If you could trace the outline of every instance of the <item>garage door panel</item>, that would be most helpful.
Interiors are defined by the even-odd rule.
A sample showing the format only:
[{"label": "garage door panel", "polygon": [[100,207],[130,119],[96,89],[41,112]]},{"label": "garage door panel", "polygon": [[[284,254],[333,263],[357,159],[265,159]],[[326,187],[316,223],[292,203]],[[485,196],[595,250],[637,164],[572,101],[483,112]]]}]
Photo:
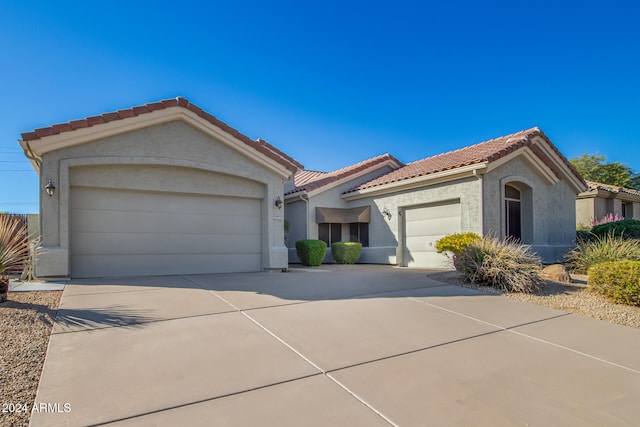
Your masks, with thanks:
[{"label": "garage door panel", "polygon": [[261,218],[254,212],[239,212],[234,215],[223,215],[210,213],[202,214],[146,212],[119,211],[114,210],[78,209],[72,209],[71,219],[74,231],[81,232],[111,232],[115,230],[124,233],[140,233],[159,232],[159,230],[171,230],[176,228],[176,215],[181,216],[180,231],[186,234],[199,234],[204,232],[209,234],[260,233],[261,225]]},{"label": "garage door panel", "polygon": [[456,232],[460,227],[460,215],[447,218],[438,218],[420,221],[415,221],[409,224],[412,236],[440,236]]},{"label": "garage door panel", "polygon": [[[73,187],[75,197],[71,201],[71,209],[112,210],[126,212],[158,212],[188,214],[200,214],[204,212],[213,214],[232,215],[237,213],[245,207],[247,200],[254,201],[258,199],[220,196],[206,197],[208,196],[176,193],[165,193],[82,187]],[[114,207],[113,200],[115,195],[118,200],[118,204]]]},{"label": "garage door panel", "polygon": [[261,219],[262,200],[256,199],[112,189],[80,187],[72,187],[70,221],[71,229],[70,244],[72,277],[90,277],[132,275],[204,273],[242,271],[260,271],[262,266]]},{"label": "garage door panel", "polygon": [[406,209],[406,219],[408,222],[415,221],[421,221],[439,218],[449,218],[453,216],[460,216],[459,203],[449,204],[434,205],[429,207]]},{"label": "garage door panel", "polygon": [[149,271],[156,275],[187,274],[175,271],[186,271],[190,274],[245,272],[259,271],[261,264],[261,254],[229,253],[212,257],[206,254],[154,255],[140,255],[133,257],[126,255],[116,255],[109,257],[109,263],[105,263],[104,257],[100,255],[79,255],[71,257],[71,262],[74,267],[74,274],[79,277],[138,276],[141,270]]},{"label": "garage door panel", "polygon": [[74,248],[74,253],[86,255],[116,255],[121,254],[134,255],[143,253],[151,255],[190,253],[216,254],[227,253],[248,253],[256,251],[255,241],[261,236],[252,234],[238,235],[205,235],[163,234],[95,233],[85,232],[83,233],[74,233],[71,243]]}]

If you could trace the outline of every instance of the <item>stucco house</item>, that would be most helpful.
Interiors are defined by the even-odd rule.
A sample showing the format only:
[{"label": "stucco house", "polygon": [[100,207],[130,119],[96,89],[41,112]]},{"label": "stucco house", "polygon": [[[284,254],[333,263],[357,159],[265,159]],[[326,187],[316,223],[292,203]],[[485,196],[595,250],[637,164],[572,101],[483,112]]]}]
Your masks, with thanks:
[{"label": "stucco house", "polygon": [[592,223],[599,220],[608,215],[615,215],[625,219],[635,219],[640,220],[640,191],[622,187],[590,181],[585,181],[588,187],[586,191],[579,193],[576,199],[576,226],[591,227]]},{"label": "stucco house", "polygon": [[19,142],[40,176],[40,208],[42,246],[37,250],[36,275],[43,278],[64,277],[85,277],[252,271],[287,268],[288,263],[283,228],[283,181],[289,180],[303,166],[263,140],[252,140],[183,98],[176,98],[51,126],[23,134]]},{"label": "stucco house", "polygon": [[[435,241],[446,234],[463,231],[516,237],[529,244],[547,261],[556,261],[569,249],[575,238],[576,195],[588,189],[583,180],[541,130],[534,128],[407,164],[387,154],[332,172],[305,171],[300,163],[261,139],[253,140],[181,97],[46,127],[22,134],[20,143],[40,177],[40,227],[42,246],[37,249],[35,274],[40,278],[157,275],[281,270],[297,260],[295,242],[303,238],[322,239],[329,244],[336,241],[361,241],[365,247],[359,262],[391,264],[412,267],[442,267],[447,259],[434,250]],[[291,226],[285,243],[284,231],[285,216]]]},{"label": "stucco house", "polygon": [[580,175],[539,128],[534,128],[406,164],[387,154],[333,172],[301,171],[295,174],[294,179],[285,185],[285,216],[291,225],[287,241],[290,262],[296,262],[295,241],[306,238],[325,240],[328,245],[336,241],[360,241],[364,245],[359,262],[369,263],[396,264],[402,266],[435,268],[447,266],[447,258],[435,250],[435,242],[444,235],[456,232],[473,232],[483,235],[491,234],[500,237],[513,236],[530,245],[547,262],[559,261],[575,242],[576,195],[588,188]]}]

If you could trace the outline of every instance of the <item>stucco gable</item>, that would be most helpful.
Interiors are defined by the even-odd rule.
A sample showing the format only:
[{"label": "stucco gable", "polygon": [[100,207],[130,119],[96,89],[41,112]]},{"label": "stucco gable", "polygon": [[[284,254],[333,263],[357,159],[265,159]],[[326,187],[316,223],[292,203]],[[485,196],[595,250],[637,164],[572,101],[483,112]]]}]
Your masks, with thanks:
[{"label": "stucco gable", "polygon": [[377,170],[382,170],[381,174],[386,173],[389,168],[396,169],[404,164],[389,154],[384,154],[379,156],[365,160],[356,164],[330,172],[326,172],[303,170],[295,174],[293,181],[294,185],[285,191],[285,196],[296,196],[300,194],[304,194],[311,195],[351,182],[351,186],[359,184],[358,179],[362,180],[362,177],[368,176]]},{"label": "stucco gable", "polygon": [[44,154],[65,148],[147,127],[178,120],[185,122],[271,169],[286,177],[302,169],[302,165],[272,145],[261,139],[255,141],[183,98],[179,97],[127,109],[50,126],[23,133],[20,143],[28,157],[33,161],[35,167],[39,171],[39,162]]}]

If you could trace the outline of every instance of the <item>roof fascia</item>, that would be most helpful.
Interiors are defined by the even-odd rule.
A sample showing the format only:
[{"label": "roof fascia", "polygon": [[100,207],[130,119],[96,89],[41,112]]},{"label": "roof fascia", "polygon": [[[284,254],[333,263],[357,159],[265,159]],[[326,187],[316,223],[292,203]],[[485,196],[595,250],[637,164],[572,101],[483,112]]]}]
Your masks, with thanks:
[{"label": "roof fascia", "polygon": [[[398,163],[390,159],[383,161],[385,162],[375,164],[360,171],[354,174],[348,175],[338,180],[329,183],[321,187],[308,191],[304,190],[304,193],[309,197],[313,197],[337,187],[352,180],[354,180],[365,175],[383,167],[388,166],[395,170],[399,167]],[[297,195],[300,193],[298,192],[292,194]]]},{"label": "roof fascia", "polygon": [[29,141],[19,141],[23,148],[30,147],[34,154],[41,158],[44,154],[54,151],[144,128],[177,120],[183,121],[208,135],[213,137],[228,146],[242,153],[266,168],[274,172],[283,178],[290,178],[294,174],[281,164],[260,152],[189,110],[180,106],[174,106],[129,118],[118,120],[45,137]]},{"label": "roof fascia", "polygon": [[340,197],[347,201],[387,194],[429,186],[469,177],[477,176],[486,172],[487,163],[479,163],[453,169],[400,181],[390,183],[343,194]]},{"label": "roof fascia", "polygon": [[577,176],[573,172],[565,163],[555,150],[551,148],[550,143],[538,134],[532,139],[532,143],[538,147],[564,176],[577,194],[588,189],[587,185]]}]

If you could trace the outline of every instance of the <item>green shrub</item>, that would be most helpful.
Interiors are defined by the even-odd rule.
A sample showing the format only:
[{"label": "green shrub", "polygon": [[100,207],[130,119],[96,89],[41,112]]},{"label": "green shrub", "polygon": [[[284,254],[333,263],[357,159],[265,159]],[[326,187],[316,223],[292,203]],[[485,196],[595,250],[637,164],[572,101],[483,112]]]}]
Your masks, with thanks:
[{"label": "green shrub", "polygon": [[473,242],[464,251],[457,255],[455,263],[456,269],[462,273],[465,281],[480,286],[489,286],[503,291],[532,293],[539,291],[544,282],[540,275],[542,268],[541,259],[531,251],[530,247],[520,244],[512,239],[501,240],[493,237],[487,237]]},{"label": "green shrub", "polygon": [[285,218],[283,223],[284,227],[284,232],[287,233],[290,229],[290,222],[286,219]]},{"label": "green shrub", "polygon": [[572,271],[581,274],[586,274],[589,268],[594,265],[604,262],[631,260],[640,260],[640,240],[631,239],[625,240],[611,233],[603,236],[595,236],[589,240],[578,241],[576,247],[565,256]]},{"label": "green shrub", "polygon": [[640,220],[629,219],[618,221],[605,223],[603,224],[594,226],[591,231],[597,236],[606,236],[610,234],[627,239],[640,239]]},{"label": "green shrub", "polygon": [[457,255],[464,251],[470,244],[481,239],[480,235],[470,232],[465,233],[456,233],[448,235],[438,240],[435,247],[438,253],[447,252],[451,252],[455,255]]},{"label": "green shrub", "polygon": [[336,242],[331,245],[331,252],[334,259],[338,264],[354,264],[358,259],[361,253],[362,249],[362,244],[357,242]]},{"label": "green shrub", "polygon": [[320,240],[301,240],[296,242],[296,254],[304,266],[317,266],[321,265],[326,253],[327,246],[325,242]]},{"label": "green shrub", "polygon": [[619,261],[615,262],[606,262],[592,266],[588,271],[589,274],[588,283],[589,288],[612,299],[615,303],[621,303],[640,307],[640,261]]}]

